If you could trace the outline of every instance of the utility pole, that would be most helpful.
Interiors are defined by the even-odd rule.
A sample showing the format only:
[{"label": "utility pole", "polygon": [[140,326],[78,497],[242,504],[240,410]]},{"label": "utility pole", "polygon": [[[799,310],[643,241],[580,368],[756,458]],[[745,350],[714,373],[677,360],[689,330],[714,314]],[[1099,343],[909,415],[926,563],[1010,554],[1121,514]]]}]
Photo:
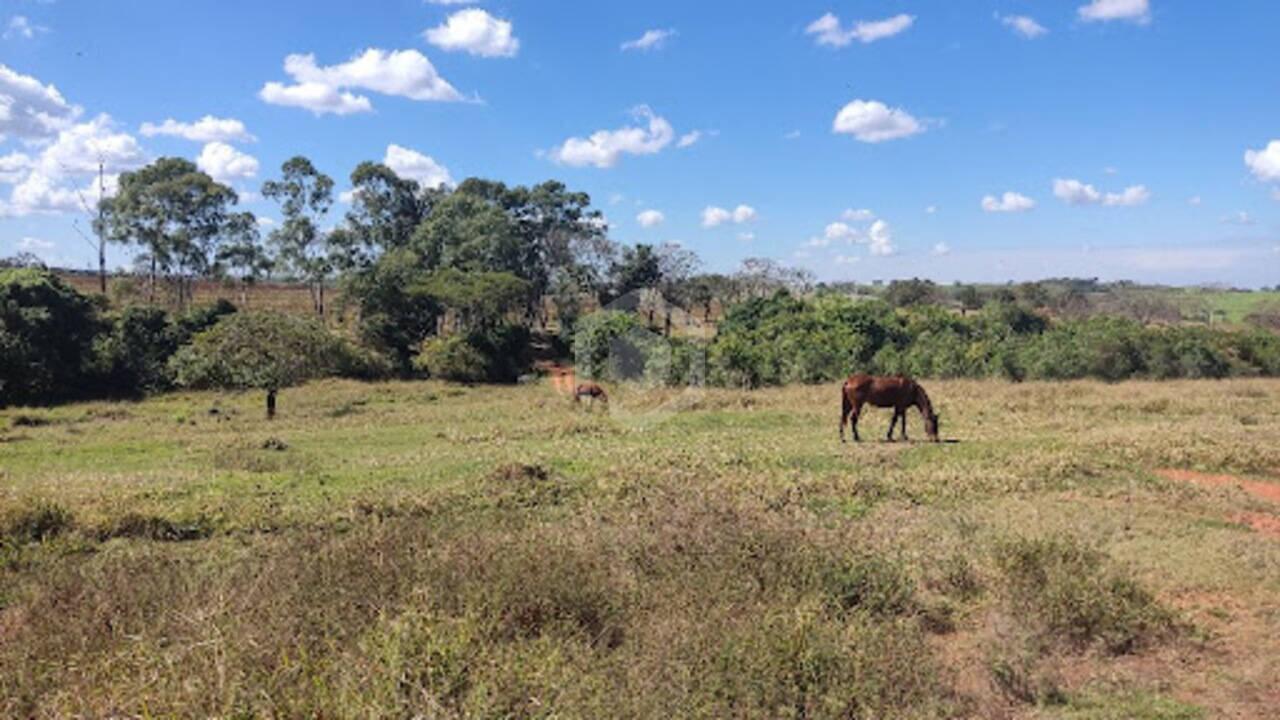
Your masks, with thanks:
[{"label": "utility pole", "polygon": [[98,215],[96,226],[98,241],[98,255],[100,290],[103,295],[107,295],[107,280],[105,250],[106,245],[105,212],[104,204],[105,196],[105,183],[104,162],[100,159],[99,168],[99,190]]}]

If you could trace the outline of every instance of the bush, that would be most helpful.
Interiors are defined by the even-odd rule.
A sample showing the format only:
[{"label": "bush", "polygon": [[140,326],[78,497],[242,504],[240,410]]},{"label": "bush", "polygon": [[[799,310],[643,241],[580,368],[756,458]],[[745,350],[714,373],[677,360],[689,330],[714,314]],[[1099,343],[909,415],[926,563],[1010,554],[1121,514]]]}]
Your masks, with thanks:
[{"label": "bush", "polygon": [[463,335],[451,335],[453,336],[432,338],[423,343],[414,361],[415,368],[425,373],[430,377],[461,382],[481,382],[488,378],[488,358]]},{"label": "bush", "polygon": [[92,302],[46,270],[34,268],[0,270],[0,406],[11,404],[42,404],[83,396],[88,391],[85,372],[92,360],[92,345],[98,329],[97,312]]},{"label": "bush", "polygon": [[137,306],[128,308],[111,319],[110,329],[98,337],[94,346],[95,363],[101,391],[111,396],[134,396],[167,389],[172,386],[173,376],[167,364],[169,359],[178,349],[180,334],[162,309]]},{"label": "bush", "polygon": [[1065,536],[1040,539],[1017,539],[997,545],[996,560],[1005,578],[1010,614],[1047,638],[1056,638],[1079,650],[1097,644],[1114,654],[1125,654],[1151,644],[1169,635],[1175,627],[1174,616],[1146,590],[1133,580],[1106,566],[1104,556]]},{"label": "bush", "polygon": [[348,342],[330,333],[318,321],[271,312],[248,312],[230,315],[194,338],[191,344],[181,349],[169,362],[179,385],[192,388],[257,389],[267,391],[267,417],[274,416],[276,392],[315,378],[337,375],[344,364],[350,362],[354,352]]},{"label": "bush", "polygon": [[527,330],[518,326],[502,326],[489,330],[432,338],[423,343],[414,362],[414,368],[432,377],[460,382],[514,382],[529,366],[529,338]]}]

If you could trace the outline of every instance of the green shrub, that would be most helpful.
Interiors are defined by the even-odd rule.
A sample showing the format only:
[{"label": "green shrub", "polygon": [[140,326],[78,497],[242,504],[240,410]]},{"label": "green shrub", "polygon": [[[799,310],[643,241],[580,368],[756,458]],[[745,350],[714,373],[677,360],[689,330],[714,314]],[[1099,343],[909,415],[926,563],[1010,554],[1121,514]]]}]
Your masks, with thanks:
[{"label": "green shrub", "polygon": [[89,389],[85,373],[92,361],[92,345],[98,329],[97,312],[92,302],[46,270],[34,268],[0,270],[0,406],[12,404],[44,404],[83,396]]},{"label": "green shrub", "polygon": [[111,319],[110,329],[97,338],[94,348],[96,372],[100,379],[99,390],[111,396],[134,396],[167,389],[172,386],[173,377],[167,362],[179,346],[179,332],[162,309],[133,305]]},{"label": "green shrub", "polygon": [[1027,624],[1046,638],[1057,638],[1077,650],[1098,644],[1112,654],[1125,654],[1154,643],[1169,635],[1175,628],[1175,617],[1140,585],[1107,565],[1105,556],[1068,537],[1051,537],[1040,539],[1018,539],[1000,543],[996,550],[996,561],[1004,576],[1011,615],[1020,622]]},{"label": "green shrub", "polygon": [[488,378],[488,357],[470,342],[466,336],[460,335],[431,338],[423,343],[414,361],[414,367],[430,377],[461,382],[482,382]]}]

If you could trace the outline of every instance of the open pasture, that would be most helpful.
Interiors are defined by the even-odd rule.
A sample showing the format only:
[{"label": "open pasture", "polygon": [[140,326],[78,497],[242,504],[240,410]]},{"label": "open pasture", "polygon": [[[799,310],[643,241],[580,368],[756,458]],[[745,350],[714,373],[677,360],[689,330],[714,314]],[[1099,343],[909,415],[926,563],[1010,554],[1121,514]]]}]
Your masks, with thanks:
[{"label": "open pasture", "polygon": [[926,444],[919,414],[907,415],[913,443],[883,443],[889,411],[864,412],[861,445],[838,443],[839,387],[833,385],[661,395],[612,387],[610,409],[578,407],[550,386],[469,387],[429,382],[320,382],[282,393],[279,419],[266,422],[259,394],[172,393],[134,404],[94,403],[0,412],[0,715],[16,717],[887,717],[1132,718],[1266,717],[1280,706],[1280,520],[1280,381],[1101,383],[926,382],[948,443]]}]

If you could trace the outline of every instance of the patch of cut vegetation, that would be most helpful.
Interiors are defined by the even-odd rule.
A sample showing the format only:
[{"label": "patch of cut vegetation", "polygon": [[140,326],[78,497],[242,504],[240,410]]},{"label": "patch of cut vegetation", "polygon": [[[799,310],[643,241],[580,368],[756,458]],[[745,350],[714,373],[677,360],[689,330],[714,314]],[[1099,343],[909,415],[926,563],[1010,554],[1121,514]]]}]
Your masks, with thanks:
[{"label": "patch of cut vegetation", "polygon": [[180,542],[202,539],[211,536],[214,529],[212,524],[206,517],[188,521],[175,521],[155,515],[129,513],[102,524],[92,531],[93,536],[100,541],[118,538],[142,539],[165,542]]}]

